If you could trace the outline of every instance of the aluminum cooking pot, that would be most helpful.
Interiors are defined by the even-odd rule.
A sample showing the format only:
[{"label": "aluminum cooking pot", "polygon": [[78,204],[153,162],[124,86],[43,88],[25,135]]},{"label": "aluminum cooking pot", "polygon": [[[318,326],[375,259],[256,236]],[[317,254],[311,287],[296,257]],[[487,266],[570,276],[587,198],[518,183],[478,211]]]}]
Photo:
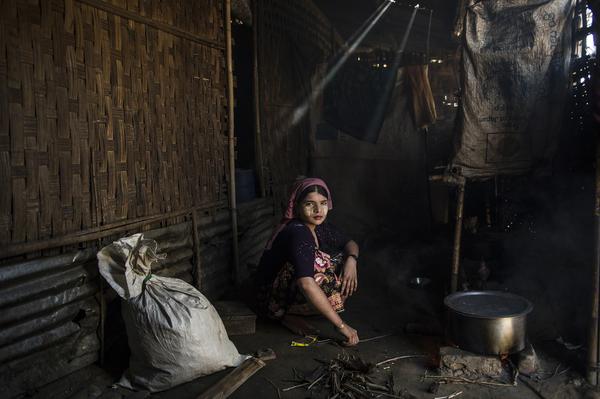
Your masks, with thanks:
[{"label": "aluminum cooking pot", "polygon": [[449,339],[461,349],[475,353],[487,355],[500,355],[516,353],[524,349],[526,342],[526,317],[533,309],[532,304],[526,299],[517,295],[500,291],[468,291],[451,294],[444,299],[444,303],[448,309],[448,315],[447,334]]}]

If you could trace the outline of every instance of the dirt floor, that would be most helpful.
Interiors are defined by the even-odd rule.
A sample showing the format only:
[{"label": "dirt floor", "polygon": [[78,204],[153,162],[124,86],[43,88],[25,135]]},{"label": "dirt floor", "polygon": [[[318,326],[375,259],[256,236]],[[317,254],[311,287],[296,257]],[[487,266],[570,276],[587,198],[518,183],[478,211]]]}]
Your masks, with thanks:
[{"label": "dirt floor", "polygon": [[[258,320],[256,334],[231,337],[240,352],[251,354],[262,348],[273,348],[278,358],[270,361],[230,397],[235,398],[319,398],[328,396],[317,385],[309,391],[304,387],[285,390],[299,384],[299,375],[308,376],[321,365],[346,354],[356,355],[373,364],[398,356],[411,355],[419,356],[391,362],[374,369],[373,376],[375,380],[388,380],[392,374],[396,387],[395,396],[386,396],[401,398],[446,398],[453,394],[458,398],[549,398],[564,398],[597,397],[586,386],[580,373],[585,357],[584,348],[557,342],[558,336],[530,338],[539,355],[541,368],[536,378],[521,377],[515,386],[487,386],[458,383],[440,384],[436,393],[431,392],[435,380],[423,377],[436,374],[440,344],[444,343],[442,338],[444,311],[442,305],[450,256],[448,239],[440,238],[424,242],[400,245],[391,239],[363,243],[362,248],[360,284],[358,292],[349,302],[343,319],[358,330],[361,339],[377,338],[347,349],[333,342],[318,343],[305,347],[291,346],[291,341],[302,339],[277,323]],[[116,368],[104,369],[96,366],[83,370],[34,392],[29,396],[43,398],[142,398],[150,395],[146,392],[135,393],[111,387],[126,366],[126,357]],[[163,399],[193,399],[229,372],[227,370],[150,396]],[[412,287],[409,283],[410,279],[417,276],[429,277],[432,282],[424,287]],[[325,324],[322,328],[325,337],[334,331]],[[111,349],[126,355],[126,350],[116,348]]]}]

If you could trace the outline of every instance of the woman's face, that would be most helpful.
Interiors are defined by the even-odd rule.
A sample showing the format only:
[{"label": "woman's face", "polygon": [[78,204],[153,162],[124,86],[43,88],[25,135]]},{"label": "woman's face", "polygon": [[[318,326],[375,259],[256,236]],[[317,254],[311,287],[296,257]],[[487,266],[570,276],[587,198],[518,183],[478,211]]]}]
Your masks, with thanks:
[{"label": "woman's face", "polygon": [[310,192],[299,204],[298,215],[300,220],[310,225],[317,226],[324,222],[327,216],[328,210],[328,199],[324,196],[316,192]]}]

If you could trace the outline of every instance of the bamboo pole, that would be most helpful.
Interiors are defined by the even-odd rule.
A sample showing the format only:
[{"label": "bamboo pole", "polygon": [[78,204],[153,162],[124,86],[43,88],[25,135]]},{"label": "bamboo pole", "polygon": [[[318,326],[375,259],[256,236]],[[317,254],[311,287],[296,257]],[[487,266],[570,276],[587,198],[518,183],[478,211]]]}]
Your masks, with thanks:
[{"label": "bamboo pole", "polygon": [[228,110],[228,129],[229,181],[229,198],[232,232],[232,244],[233,276],[236,284],[241,283],[241,273],[239,261],[238,236],[237,210],[236,201],[235,162],[235,142],[234,119],[234,100],[233,73],[232,44],[231,13],[231,0],[225,0],[225,15],[226,49],[227,90]]},{"label": "bamboo pole", "polygon": [[191,33],[180,29],[170,24],[160,22],[155,19],[144,16],[138,13],[127,10],[125,7],[113,5],[104,0],[75,0],[81,3],[120,17],[139,23],[181,38],[195,42],[201,45],[216,49],[222,51],[224,50],[223,44],[212,40],[211,38]]},{"label": "bamboo pole", "polygon": [[591,318],[590,323],[587,380],[592,385],[597,385],[599,381],[598,371],[599,349],[599,326],[600,276],[600,141],[598,139],[596,153],[596,170],[594,219],[595,227],[595,244],[594,259],[592,275],[592,282],[593,286],[592,291]]},{"label": "bamboo pole", "polygon": [[264,176],[263,154],[262,147],[261,122],[260,91],[259,73],[258,50],[259,43],[258,36],[258,0],[253,0],[252,5],[253,49],[253,80],[254,102],[255,126],[255,151],[257,178],[259,185],[259,192],[262,199],[266,196],[266,192]]},{"label": "bamboo pole", "polygon": [[198,231],[198,221],[197,210],[194,209],[192,212],[192,234],[193,242],[194,262],[193,279],[195,287],[199,290],[201,289],[201,258],[200,243]]},{"label": "bamboo pole", "polygon": [[462,175],[432,175],[428,177],[430,181],[440,181],[447,184],[457,186],[457,201],[455,221],[455,231],[452,262],[451,271],[451,293],[458,291],[458,279],[460,264],[460,255],[462,231],[463,219],[464,199],[466,180]]},{"label": "bamboo pole", "polygon": [[0,259],[2,259],[27,253],[50,249],[99,239],[115,234],[135,229],[145,225],[181,216],[189,215],[194,210],[199,210],[213,208],[222,204],[218,202],[207,204],[165,214],[139,218],[127,221],[113,223],[98,227],[80,231],[71,235],[33,242],[13,244],[0,249]]},{"label": "bamboo pole", "polygon": [[451,293],[457,292],[458,287],[458,279],[460,264],[460,257],[461,241],[463,220],[464,198],[466,181],[462,178],[457,187],[457,206],[456,211],[455,232],[453,252],[451,276]]}]

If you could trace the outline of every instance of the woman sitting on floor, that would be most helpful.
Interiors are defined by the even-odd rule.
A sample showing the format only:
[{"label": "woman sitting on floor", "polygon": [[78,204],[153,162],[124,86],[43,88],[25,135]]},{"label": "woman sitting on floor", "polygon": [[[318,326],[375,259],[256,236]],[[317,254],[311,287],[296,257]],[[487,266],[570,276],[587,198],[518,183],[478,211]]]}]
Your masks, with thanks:
[{"label": "woman sitting on floor", "polygon": [[[281,222],[270,239],[262,256],[258,270],[260,288],[259,299],[261,310],[269,317],[285,321],[286,315],[310,315],[321,314],[335,326],[346,338],[345,345],[356,345],[359,340],[357,331],[345,323],[337,313],[343,311],[346,298],[352,295],[357,289],[357,262],[359,251],[358,245],[345,237],[331,225],[325,222],[328,212],[332,207],[332,198],[328,188],[322,179],[315,178],[306,178],[295,182],[292,188],[287,209]],[[343,250],[343,256],[331,256]],[[337,268],[341,269],[341,276],[338,278]]]}]

